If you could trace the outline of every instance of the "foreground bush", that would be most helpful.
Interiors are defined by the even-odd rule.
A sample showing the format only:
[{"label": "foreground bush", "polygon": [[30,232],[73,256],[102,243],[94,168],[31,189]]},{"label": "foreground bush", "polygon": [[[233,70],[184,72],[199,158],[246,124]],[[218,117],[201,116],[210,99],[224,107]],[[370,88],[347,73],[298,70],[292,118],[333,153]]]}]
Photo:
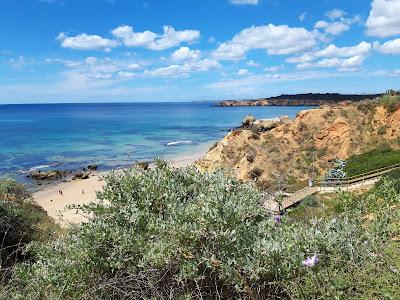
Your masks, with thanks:
[{"label": "foreground bush", "polygon": [[[199,173],[195,168],[173,170],[163,162],[157,162],[157,169],[146,171],[130,170],[122,174],[110,174],[105,189],[98,197],[98,203],[78,208],[90,217],[90,222],[68,232],[60,239],[47,245],[33,244],[29,250],[36,258],[33,264],[21,264],[16,271],[9,297],[17,299],[194,299],[343,299],[368,297],[372,281],[376,280],[374,297],[394,297],[399,277],[391,255],[384,256],[392,238],[399,234],[396,224],[398,215],[391,207],[399,205],[399,197],[390,184],[384,184],[363,204],[347,195],[343,195],[343,211],[337,218],[329,220],[308,220],[304,222],[295,222],[287,218],[273,218],[261,207],[262,197],[254,186],[242,184],[219,173],[211,175]],[[379,203],[378,215],[366,224],[365,216],[371,209],[368,203]],[[365,268],[370,272],[379,271],[384,277],[381,282],[374,277],[368,282],[368,274]]]},{"label": "foreground bush", "polygon": [[23,201],[29,198],[30,196],[29,192],[26,190],[25,186],[19,183],[13,179],[6,177],[2,177],[4,178],[0,178],[0,200],[16,201],[17,202]]},{"label": "foreground bush", "polygon": [[37,241],[44,242],[54,235],[58,230],[58,226],[48,217],[46,212],[40,207],[30,202],[30,195],[24,186],[9,178],[1,178],[0,181],[0,275],[7,277],[12,270],[12,268],[17,261],[30,258],[24,254],[24,247],[33,241]]}]

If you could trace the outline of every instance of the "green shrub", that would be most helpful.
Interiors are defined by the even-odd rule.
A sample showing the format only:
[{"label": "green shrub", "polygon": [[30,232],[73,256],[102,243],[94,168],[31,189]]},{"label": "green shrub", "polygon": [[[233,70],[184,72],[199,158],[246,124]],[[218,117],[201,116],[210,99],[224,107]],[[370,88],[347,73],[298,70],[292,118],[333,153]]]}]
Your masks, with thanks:
[{"label": "green shrub", "polygon": [[388,147],[378,148],[365,153],[359,155],[355,155],[351,157],[346,161],[346,166],[343,168],[348,177],[359,175],[368,172],[372,171],[389,166],[400,163],[400,150],[394,150]]},{"label": "green shrub", "polygon": [[254,180],[255,179],[256,179],[262,175],[263,174],[263,170],[261,168],[257,167],[256,167],[252,169],[249,173],[250,178]]},{"label": "green shrub", "polygon": [[0,239],[2,242],[0,250],[0,255],[1,267],[4,269],[12,266],[22,255],[23,247],[30,242],[31,242],[34,234],[34,230],[29,215],[26,210],[16,203],[0,201]]},{"label": "green shrub", "polygon": [[375,101],[371,100],[364,100],[366,101],[362,101],[356,104],[357,110],[361,111],[363,114],[368,115],[375,112],[376,108],[377,105]]},{"label": "green shrub", "polygon": [[22,201],[28,199],[30,196],[24,185],[21,184],[11,178],[3,177],[4,178],[0,178],[0,200],[11,200]]},{"label": "green shrub", "polygon": [[390,180],[394,180],[394,187],[396,190],[396,191],[400,193],[400,169],[397,169],[387,174],[384,179],[382,179],[375,185],[378,187],[382,185],[385,180],[385,178],[390,179]]},{"label": "green shrub", "polygon": [[387,110],[388,112],[392,113],[399,109],[400,105],[400,95],[396,94],[387,94],[379,98],[379,103],[384,106]]},{"label": "green shrub", "polygon": [[[29,248],[36,262],[19,265],[13,278],[10,298],[21,299],[202,299],[381,299],[385,294],[395,299],[400,277],[395,271],[395,263],[399,257],[391,241],[398,233],[398,211],[390,208],[399,204],[400,200],[390,183],[386,182],[363,201],[346,194],[348,204],[335,219],[307,219],[300,223],[292,221],[289,216],[274,220],[261,206],[262,196],[253,185],[244,185],[220,173],[204,175],[193,168],[173,169],[162,162],[156,162],[157,168],[145,172],[133,169],[121,174],[111,174],[98,202],[78,208],[90,217],[89,222],[66,233],[62,238],[47,245],[34,244]],[[302,265],[306,258],[316,255],[320,260],[313,267]],[[376,218],[365,224],[365,214],[376,211]]]},{"label": "green shrub", "polygon": [[377,132],[378,135],[383,135],[387,133],[387,128],[389,127],[385,125],[385,126],[380,127]]},{"label": "green shrub", "polygon": [[0,183],[0,210],[0,271],[7,271],[6,269],[12,267],[16,261],[28,258],[23,252],[26,245],[33,241],[46,241],[54,235],[59,229],[52,219],[48,217],[46,212],[40,207],[28,201],[30,196],[24,186],[9,178],[1,178]]},{"label": "green shrub", "polygon": [[260,135],[258,131],[255,133],[254,132],[250,135],[249,139],[258,140],[260,140]]},{"label": "green shrub", "polygon": [[314,196],[307,196],[306,199],[305,197],[301,203],[301,205],[312,207],[318,207],[319,205],[318,199]]}]

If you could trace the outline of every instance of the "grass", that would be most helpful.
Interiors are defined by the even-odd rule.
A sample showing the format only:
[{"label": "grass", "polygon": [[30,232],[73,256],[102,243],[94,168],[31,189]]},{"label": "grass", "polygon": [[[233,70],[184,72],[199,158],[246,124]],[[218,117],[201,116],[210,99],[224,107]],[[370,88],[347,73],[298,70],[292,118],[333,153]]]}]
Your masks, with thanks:
[{"label": "grass", "polygon": [[373,171],[382,168],[396,164],[400,163],[400,151],[392,149],[388,147],[378,148],[365,153],[359,155],[355,155],[349,158],[346,163],[347,163],[344,169],[348,177],[356,176],[364,173]]}]

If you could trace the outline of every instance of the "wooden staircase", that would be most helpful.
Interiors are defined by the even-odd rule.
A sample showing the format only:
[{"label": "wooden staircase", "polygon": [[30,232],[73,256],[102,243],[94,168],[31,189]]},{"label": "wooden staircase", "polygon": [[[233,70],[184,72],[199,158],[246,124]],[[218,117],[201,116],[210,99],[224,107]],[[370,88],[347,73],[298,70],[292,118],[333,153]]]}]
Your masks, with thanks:
[{"label": "wooden staircase", "polygon": [[307,197],[317,193],[331,193],[340,190],[346,190],[348,191],[364,189],[372,186],[384,175],[394,170],[400,169],[400,164],[396,164],[390,166],[361,174],[360,175],[341,179],[327,179],[318,182],[312,186],[308,186],[293,193],[288,195],[281,194],[278,192],[271,196],[271,195],[266,198],[264,202],[264,207],[269,210],[275,213],[278,213],[300,202]]}]

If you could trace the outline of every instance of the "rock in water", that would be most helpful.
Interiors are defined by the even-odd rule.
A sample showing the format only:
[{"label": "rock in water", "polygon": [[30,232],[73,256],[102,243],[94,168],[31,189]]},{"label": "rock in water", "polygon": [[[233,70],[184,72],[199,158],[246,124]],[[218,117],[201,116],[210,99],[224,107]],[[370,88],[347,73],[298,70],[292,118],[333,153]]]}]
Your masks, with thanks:
[{"label": "rock in water", "polygon": [[67,171],[54,170],[50,171],[44,171],[38,170],[40,171],[35,171],[29,174],[27,177],[37,181],[49,180],[53,180],[60,179],[67,175]]}]

